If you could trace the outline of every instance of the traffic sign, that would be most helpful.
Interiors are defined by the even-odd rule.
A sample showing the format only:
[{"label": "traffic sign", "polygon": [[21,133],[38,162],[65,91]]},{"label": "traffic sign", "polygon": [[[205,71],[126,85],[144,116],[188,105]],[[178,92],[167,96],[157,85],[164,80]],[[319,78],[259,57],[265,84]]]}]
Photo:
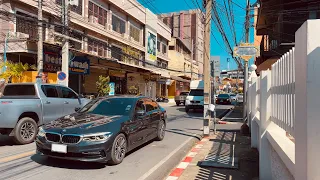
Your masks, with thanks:
[{"label": "traffic sign", "polygon": [[58,80],[63,81],[66,79],[66,74],[63,72],[58,72],[58,75],[57,73]]}]

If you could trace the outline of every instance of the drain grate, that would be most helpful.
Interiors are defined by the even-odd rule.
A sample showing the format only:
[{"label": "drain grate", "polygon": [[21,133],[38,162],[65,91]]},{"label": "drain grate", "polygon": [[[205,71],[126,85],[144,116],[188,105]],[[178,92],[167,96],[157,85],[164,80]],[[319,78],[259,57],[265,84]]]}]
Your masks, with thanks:
[{"label": "drain grate", "polygon": [[200,162],[200,166],[205,167],[212,167],[223,168],[238,169],[238,158],[234,157],[226,156],[224,156],[208,155],[204,160]]}]

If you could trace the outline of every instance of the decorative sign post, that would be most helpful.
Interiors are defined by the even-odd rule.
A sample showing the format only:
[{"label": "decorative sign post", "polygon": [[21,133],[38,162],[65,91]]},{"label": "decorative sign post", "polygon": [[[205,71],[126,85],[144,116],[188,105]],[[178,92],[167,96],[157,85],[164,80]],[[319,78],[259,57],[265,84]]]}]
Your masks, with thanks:
[{"label": "decorative sign post", "polygon": [[233,53],[234,53],[234,57],[239,57],[243,59],[245,64],[244,73],[244,85],[243,92],[244,96],[243,101],[243,121],[245,121],[247,116],[246,105],[247,107],[247,97],[248,79],[248,61],[253,57],[257,55],[259,51],[259,48],[254,46],[253,44],[247,43],[241,43],[240,46],[235,47]]}]

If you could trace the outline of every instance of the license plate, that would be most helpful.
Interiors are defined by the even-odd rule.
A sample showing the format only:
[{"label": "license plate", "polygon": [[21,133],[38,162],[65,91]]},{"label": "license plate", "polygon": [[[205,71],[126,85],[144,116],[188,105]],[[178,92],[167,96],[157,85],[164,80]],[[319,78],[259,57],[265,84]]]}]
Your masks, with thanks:
[{"label": "license plate", "polygon": [[220,100],[220,102],[223,102],[223,100]]},{"label": "license plate", "polygon": [[57,144],[52,144],[51,146],[51,150],[52,152],[67,153],[67,145]]}]

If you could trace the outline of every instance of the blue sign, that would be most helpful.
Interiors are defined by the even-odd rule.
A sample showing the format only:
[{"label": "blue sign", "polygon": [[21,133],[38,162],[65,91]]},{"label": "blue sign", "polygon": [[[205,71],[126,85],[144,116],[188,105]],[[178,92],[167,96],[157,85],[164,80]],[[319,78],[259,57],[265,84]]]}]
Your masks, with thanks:
[{"label": "blue sign", "polygon": [[115,83],[114,82],[110,82],[109,85],[110,89],[109,94],[110,95],[112,96],[115,95]]},{"label": "blue sign", "polygon": [[83,56],[78,56],[74,57],[70,62],[69,65],[69,72],[72,74],[90,74],[90,61],[87,57]]},{"label": "blue sign", "polygon": [[58,76],[58,80],[63,81],[66,79],[66,74],[63,72],[59,72],[57,76]]}]

